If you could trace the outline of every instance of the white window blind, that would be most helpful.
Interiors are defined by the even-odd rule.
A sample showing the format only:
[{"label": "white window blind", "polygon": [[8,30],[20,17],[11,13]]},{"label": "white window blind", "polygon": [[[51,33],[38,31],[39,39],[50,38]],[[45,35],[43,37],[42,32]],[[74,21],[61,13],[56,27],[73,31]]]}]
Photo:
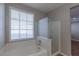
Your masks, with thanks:
[{"label": "white window blind", "polygon": [[33,38],[34,36],[34,31],[33,33],[34,29],[33,23],[34,19],[34,15],[32,14],[23,12],[18,10],[12,9],[11,10],[11,26],[10,24],[11,31],[10,29],[11,33],[10,31],[11,35],[11,40],[26,40],[30,38]]}]

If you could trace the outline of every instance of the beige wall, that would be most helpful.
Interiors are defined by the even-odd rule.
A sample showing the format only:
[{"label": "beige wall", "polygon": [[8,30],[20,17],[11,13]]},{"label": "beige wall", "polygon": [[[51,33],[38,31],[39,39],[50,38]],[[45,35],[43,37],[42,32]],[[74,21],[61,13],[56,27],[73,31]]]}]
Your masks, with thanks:
[{"label": "beige wall", "polygon": [[60,7],[49,13],[48,14],[50,17],[54,17],[54,19],[52,18],[52,20],[58,20],[61,21],[61,29],[60,42],[60,52],[61,52],[67,55],[71,55],[71,29],[70,31],[71,26],[70,28],[71,24],[70,13],[70,8],[78,4],[67,4],[65,5]]},{"label": "beige wall", "polygon": [[8,41],[9,37],[9,30],[8,32],[9,28],[8,29],[9,21],[9,7],[13,7],[21,9],[34,14],[35,16],[34,21],[35,19],[35,24],[34,22],[35,28],[34,27],[35,31],[34,29],[35,33],[35,38],[38,34],[38,20],[46,16],[45,15],[43,12],[42,12],[32,8],[27,6],[28,5],[18,4],[20,3],[17,4],[14,3],[10,4],[6,4],[5,10],[6,14],[5,12],[6,20],[6,26],[5,24],[6,28],[5,30],[6,32],[6,43]]},{"label": "beige wall", "polygon": [[5,8],[4,4],[1,4],[0,2],[0,49],[3,45],[4,47],[4,45],[5,33],[4,35],[5,29],[4,31],[5,27],[5,17],[4,12],[5,14]]}]

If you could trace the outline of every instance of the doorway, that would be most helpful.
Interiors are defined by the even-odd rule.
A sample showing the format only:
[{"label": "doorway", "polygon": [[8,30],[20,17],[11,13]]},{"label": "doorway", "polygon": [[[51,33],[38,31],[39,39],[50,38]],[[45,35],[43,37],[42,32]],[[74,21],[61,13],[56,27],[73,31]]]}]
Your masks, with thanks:
[{"label": "doorway", "polygon": [[70,12],[71,10],[71,50],[72,56],[79,56],[79,5],[77,6],[76,6],[72,8],[71,8]]}]

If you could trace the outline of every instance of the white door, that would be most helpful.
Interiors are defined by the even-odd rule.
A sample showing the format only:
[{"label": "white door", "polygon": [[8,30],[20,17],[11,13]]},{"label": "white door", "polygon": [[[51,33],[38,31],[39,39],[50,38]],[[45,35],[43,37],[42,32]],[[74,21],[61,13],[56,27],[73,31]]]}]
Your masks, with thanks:
[{"label": "white door", "polygon": [[55,53],[59,51],[60,47],[60,21],[52,21],[52,52]]}]

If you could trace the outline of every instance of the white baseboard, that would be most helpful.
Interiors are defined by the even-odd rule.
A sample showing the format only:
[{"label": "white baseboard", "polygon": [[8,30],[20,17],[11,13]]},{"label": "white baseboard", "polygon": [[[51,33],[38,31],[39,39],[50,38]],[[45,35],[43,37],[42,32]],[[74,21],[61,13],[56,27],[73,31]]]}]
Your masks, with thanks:
[{"label": "white baseboard", "polygon": [[59,51],[54,53],[53,52],[52,56],[55,56],[59,54],[60,52]]},{"label": "white baseboard", "polygon": [[60,54],[64,56],[69,56],[59,51],[54,53],[53,52],[52,56],[58,56],[56,55]]},{"label": "white baseboard", "polygon": [[52,56],[56,56],[56,55],[60,54],[64,56],[69,56],[59,51],[54,53],[53,52]]}]

